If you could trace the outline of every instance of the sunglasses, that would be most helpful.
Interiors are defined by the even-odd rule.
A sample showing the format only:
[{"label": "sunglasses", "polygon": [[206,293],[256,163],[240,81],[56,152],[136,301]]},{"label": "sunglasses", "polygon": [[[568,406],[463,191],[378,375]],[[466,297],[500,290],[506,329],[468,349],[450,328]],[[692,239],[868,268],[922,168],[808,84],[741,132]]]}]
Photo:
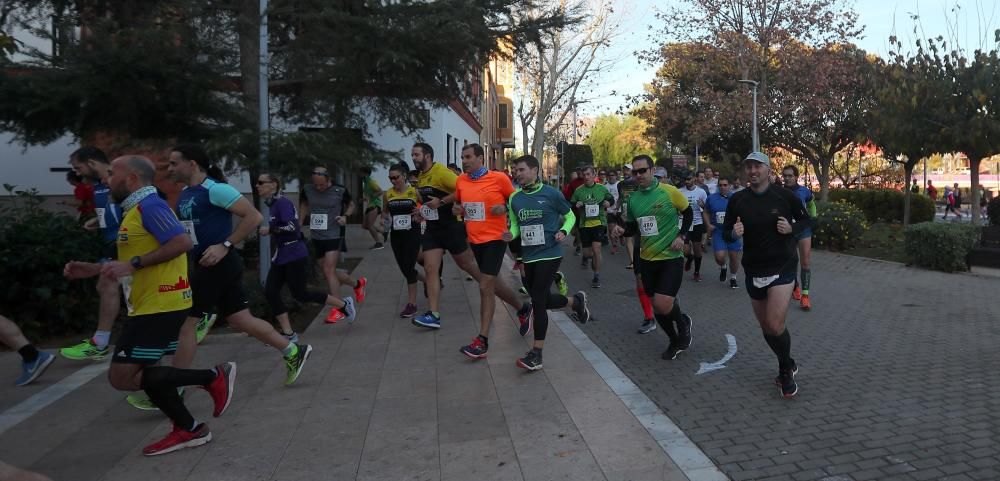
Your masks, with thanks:
[{"label": "sunglasses", "polygon": [[274,181],[266,181],[258,180],[257,183],[257,185],[263,185],[268,183],[272,183]]},{"label": "sunglasses", "polygon": [[632,170],[632,173],[641,175],[646,173],[651,169],[649,168],[636,168]]},{"label": "sunglasses", "polygon": [[327,177],[329,176],[328,172],[320,171],[314,171],[313,170],[312,175],[326,176]]},{"label": "sunglasses", "polygon": [[387,178],[389,178],[389,180],[395,180],[400,179],[403,177],[399,175],[391,175]]}]

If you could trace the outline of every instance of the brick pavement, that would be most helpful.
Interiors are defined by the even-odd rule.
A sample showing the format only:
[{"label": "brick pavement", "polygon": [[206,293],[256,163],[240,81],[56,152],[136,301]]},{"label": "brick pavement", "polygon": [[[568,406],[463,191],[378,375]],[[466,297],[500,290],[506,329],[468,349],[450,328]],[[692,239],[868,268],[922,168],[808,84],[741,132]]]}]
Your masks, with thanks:
[{"label": "brick pavement", "polygon": [[[568,249],[563,268],[573,288],[586,286],[596,321],[583,327],[592,340],[732,479],[804,480],[809,479],[1000,479],[1000,386],[995,367],[1000,359],[1000,278],[967,274],[943,274],[875,260],[813,251],[812,312],[789,309],[788,325],[793,338],[793,354],[799,365],[800,394],[793,400],[783,400],[772,381],[777,371],[775,358],[764,341],[752,315],[741,274],[739,291],[719,283],[716,263],[706,255],[702,271],[705,279],[700,285],[686,275],[679,297],[682,307],[694,317],[694,346],[673,362],[659,359],[667,341],[660,329],[647,336],[635,333],[642,316],[635,294],[633,273],[624,269],[624,255],[610,256],[606,248],[602,290],[589,288],[590,275]],[[738,352],[725,369],[695,376],[700,362],[715,362],[726,353],[725,333],[736,335]]]}]

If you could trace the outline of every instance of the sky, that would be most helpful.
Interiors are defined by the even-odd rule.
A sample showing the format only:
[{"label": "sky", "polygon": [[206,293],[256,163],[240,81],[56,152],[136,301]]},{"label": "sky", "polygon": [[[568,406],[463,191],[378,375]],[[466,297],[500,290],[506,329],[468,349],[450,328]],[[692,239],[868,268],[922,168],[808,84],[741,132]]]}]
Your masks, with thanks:
[{"label": "sky", "polygon": [[[932,38],[940,35],[950,38],[948,23],[959,25],[959,42],[974,48],[984,44],[979,40],[985,31],[987,41],[992,41],[992,31],[1000,27],[1000,0],[855,0],[849,3],[859,15],[859,24],[864,26],[864,38],[857,41],[858,45],[865,50],[883,57],[888,53],[888,37],[895,33],[906,44],[913,44],[913,24],[909,14],[918,14],[923,31],[922,38]],[[591,100],[579,106],[580,116],[594,116],[604,113],[613,113],[625,104],[626,95],[637,95],[643,93],[643,85],[651,80],[655,73],[655,67],[640,63],[633,52],[653,48],[665,39],[652,38],[658,30],[658,21],[655,14],[664,5],[678,4],[680,0],[615,0],[615,11],[623,15],[623,34],[606,53],[609,58],[619,59],[612,72],[601,77]],[[957,14],[951,11],[956,4],[960,7]],[[978,27],[981,22],[985,29]]]}]

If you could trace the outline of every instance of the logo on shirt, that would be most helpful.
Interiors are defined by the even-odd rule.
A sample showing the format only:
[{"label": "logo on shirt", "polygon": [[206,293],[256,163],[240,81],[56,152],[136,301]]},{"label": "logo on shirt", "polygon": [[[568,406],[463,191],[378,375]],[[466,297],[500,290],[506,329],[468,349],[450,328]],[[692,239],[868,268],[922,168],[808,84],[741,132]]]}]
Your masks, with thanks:
[{"label": "logo on shirt", "polygon": [[177,283],[172,285],[166,284],[160,284],[158,291],[162,293],[185,290],[190,289],[190,285],[188,281],[182,277],[179,277]]},{"label": "logo on shirt", "polygon": [[183,219],[192,219],[192,211],[196,204],[195,200],[193,197],[178,203],[178,209],[181,215],[180,217]]},{"label": "logo on shirt", "polygon": [[529,220],[538,219],[543,217],[543,211],[541,210],[522,209],[518,211],[518,217],[519,221],[524,222]]}]

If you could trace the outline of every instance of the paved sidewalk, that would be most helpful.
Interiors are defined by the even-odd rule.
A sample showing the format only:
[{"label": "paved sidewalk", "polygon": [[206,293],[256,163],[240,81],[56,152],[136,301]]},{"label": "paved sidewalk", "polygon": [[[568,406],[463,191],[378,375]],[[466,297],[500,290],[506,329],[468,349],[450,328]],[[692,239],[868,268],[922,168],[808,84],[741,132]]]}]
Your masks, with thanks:
[{"label": "paved sidewalk", "polygon": [[[458,352],[478,331],[478,288],[448,260],[446,264],[442,330],[433,332],[418,328],[396,315],[405,301],[405,285],[388,249],[366,253],[356,272],[369,278],[368,297],[355,324],[324,325],[321,314],[302,338],[316,348],[296,386],[283,387],[284,370],[277,352],[241,334],[213,334],[199,349],[195,367],[233,360],[240,364],[234,403],[222,418],[211,418],[209,397],[191,389],[186,399],[196,417],[209,423],[215,437],[209,445],[153,458],[142,457],[141,448],[170,430],[162,415],[134,410],[107,383],[104,364],[83,364],[60,358],[38,382],[27,388],[6,387],[0,391],[0,460],[44,473],[57,480],[382,480],[553,480],[676,480],[725,479],[601,351],[566,316],[557,316],[546,347],[546,368],[531,374],[517,368],[513,362],[527,350],[531,339],[518,336],[514,318],[501,303],[490,340],[489,360],[474,362]],[[16,376],[17,354],[0,354],[0,379],[12,380]],[[370,244],[359,230],[351,229],[350,245],[358,252]],[[36,412],[31,406],[40,402],[50,403]]]}]

